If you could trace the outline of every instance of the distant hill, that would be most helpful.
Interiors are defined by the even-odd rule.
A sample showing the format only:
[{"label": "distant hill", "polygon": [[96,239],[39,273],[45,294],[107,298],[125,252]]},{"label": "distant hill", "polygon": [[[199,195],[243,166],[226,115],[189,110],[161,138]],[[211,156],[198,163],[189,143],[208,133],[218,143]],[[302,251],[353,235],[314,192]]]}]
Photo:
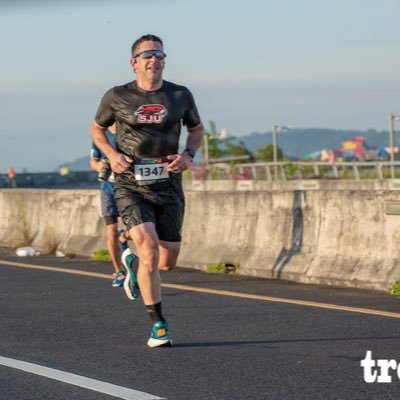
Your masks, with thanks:
[{"label": "distant hill", "polygon": [[[388,131],[378,131],[371,129],[366,131],[354,130],[338,130],[314,128],[309,128],[305,129],[294,129],[277,133],[277,145],[283,152],[286,156],[300,158],[309,153],[323,149],[335,150],[340,148],[343,142],[351,139],[356,136],[363,136],[367,146],[372,148],[389,146],[389,135]],[[247,148],[253,153],[259,148],[272,143],[272,132],[254,133],[250,135],[236,138],[239,140],[243,140]]]},{"label": "distant hill", "polygon": [[90,170],[89,161],[89,156],[85,156],[80,158],[79,158],[74,161],[65,163],[64,165],[67,165],[71,171],[86,171]]},{"label": "distant hill", "polygon": [[[300,158],[309,153],[323,149],[335,150],[340,148],[343,142],[351,139],[356,136],[364,136],[366,145],[372,148],[385,147],[389,147],[389,135],[388,131],[378,131],[371,129],[366,131],[356,130],[339,130],[315,128],[308,128],[304,129],[293,129],[286,131],[279,132],[277,135],[277,145],[287,157]],[[242,140],[250,151],[255,154],[257,148],[265,146],[272,143],[272,132],[260,133],[256,132],[249,135],[235,138],[237,141]],[[85,156],[65,164],[73,171],[85,171],[90,170],[89,163],[89,156]],[[395,142],[398,146],[398,141],[395,137]],[[56,171],[59,166],[55,166]]]}]

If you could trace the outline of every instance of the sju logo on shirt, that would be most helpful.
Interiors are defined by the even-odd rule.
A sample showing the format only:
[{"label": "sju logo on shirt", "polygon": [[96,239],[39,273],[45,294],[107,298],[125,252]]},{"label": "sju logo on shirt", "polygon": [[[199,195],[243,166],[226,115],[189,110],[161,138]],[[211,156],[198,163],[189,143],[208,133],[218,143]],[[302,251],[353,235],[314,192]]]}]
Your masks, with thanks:
[{"label": "sju logo on shirt", "polygon": [[162,105],[158,104],[149,104],[140,106],[135,112],[134,115],[137,116],[137,123],[153,123],[160,124],[167,113],[166,108]]}]

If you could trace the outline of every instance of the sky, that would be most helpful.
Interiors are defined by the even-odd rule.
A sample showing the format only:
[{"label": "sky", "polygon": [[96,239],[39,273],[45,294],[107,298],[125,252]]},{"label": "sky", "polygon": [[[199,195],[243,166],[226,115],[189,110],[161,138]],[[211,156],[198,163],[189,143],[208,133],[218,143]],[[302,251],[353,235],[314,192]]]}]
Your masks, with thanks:
[{"label": "sky", "polygon": [[388,130],[388,115],[400,113],[399,85],[400,79],[400,2],[396,0],[237,0],[152,0],[56,0],[1,0],[0,5],[0,113],[2,124],[0,131],[0,174],[12,166],[18,171],[41,172],[53,170],[62,162],[69,162],[89,154],[90,142],[89,129],[102,95],[110,88],[134,80],[134,75],[129,64],[131,44],[143,34],[151,33],[162,37],[167,55],[164,79],[189,87],[193,94],[204,125],[214,120],[218,129],[225,128],[230,135],[238,137],[256,132],[270,132],[272,125],[288,125],[300,128],[324,128],[362,130],[371,129]]}]

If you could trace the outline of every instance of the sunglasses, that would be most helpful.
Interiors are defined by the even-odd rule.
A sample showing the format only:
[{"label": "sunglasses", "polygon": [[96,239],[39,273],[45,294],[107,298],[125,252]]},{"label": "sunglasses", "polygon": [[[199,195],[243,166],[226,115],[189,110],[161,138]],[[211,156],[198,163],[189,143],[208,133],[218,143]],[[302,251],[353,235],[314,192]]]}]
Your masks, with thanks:
[{"label": "sunglasses", "polygon": [[140,58],[147,59],[151,59],[154,55],[157,59],[162,60],[166,57],[166,55],[163,51],[159,50],[145,50],[133,56],[133,58],[142,57]]}]

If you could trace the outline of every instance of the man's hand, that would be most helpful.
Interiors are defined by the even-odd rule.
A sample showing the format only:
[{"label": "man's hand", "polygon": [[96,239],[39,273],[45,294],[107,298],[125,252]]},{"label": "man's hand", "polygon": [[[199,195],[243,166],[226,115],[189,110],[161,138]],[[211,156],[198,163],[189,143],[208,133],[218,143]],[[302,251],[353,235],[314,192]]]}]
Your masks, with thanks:
[{"label": "man's hand", "polygon": [[167,171],[175,173],[179,173],[189,168],[192,162],[192,158],[185,152],[181,154],[176,154],[167,156],[167,160],[172,160],[172,162],[168,164]]},{"label": "man's hand", "polygon": [[134,160],[127,156],[123,154],[116,151],[109,157],[110,161],[111,168],[114,172],[119,173],[121,173],[127,170],[130,166]]},{"label": "man's hand", "polygon": [[96,167],[96,171],[99,172],[105,171],[108,167],[108,164],[106,160],[105,159],[101,159],[101,160],[97,162]]}]

